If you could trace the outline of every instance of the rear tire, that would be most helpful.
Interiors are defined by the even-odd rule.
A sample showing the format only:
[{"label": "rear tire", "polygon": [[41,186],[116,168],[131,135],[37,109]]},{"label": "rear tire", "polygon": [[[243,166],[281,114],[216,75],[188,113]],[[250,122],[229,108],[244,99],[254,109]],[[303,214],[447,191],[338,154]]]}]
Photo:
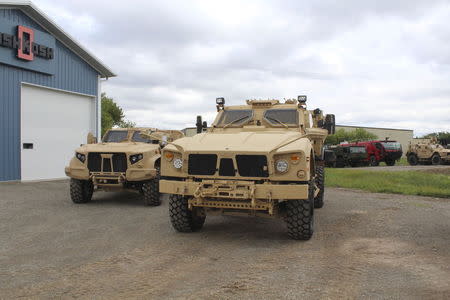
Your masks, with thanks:
[{"label": "rear tire", "polygon": [[159,178],[160,180],[159,172],[159,168],[157,168],[157,175],[154,179],[147,181],[142,184],[142,189],[141,189],[143,196],[145,204],[149,206],[158,206],[161,204],[159,188]]},{"label": "rear tire", "polygon": [[92,181],[88,180],[83,180],[73,179],[74,178],[70,179],[70,193],[71,199],[74,203],[78,204],[85,203],[91,201],[94,188]]},{"label": "rear tire", "polygon": [[289,237],[296,240],[308,240],[312,237],[314,230],[314,184],[312,180],[309,185],[309,192],[308,199],[304,200],[291,200],[286,202],[286,215],[285,220],[287,225],[287,229]]},{"label": "rear tire", "polygon": [[407,159],[408,163],[412,166],[416,166],[418,163],[419,162],[418,159],[417,155],[413,154],[409,154],[411,155],[408,155]]},{"label": "rear tire", "polygon": [[319,192],[317,196],[315,197],[314,202],[314,208],[322,208],[324,205],[324,191],[325,193],[324,186],[325,176],[325,171],[323,166],[318,166],[316,169],[317,176],[316,179],[317,187],[319,188]]},{"label": "rear tire", "polygon": [[169,197],[169,210],[170,220],[174,229],[180,232],[193,232],[198,230],[202,228],[206,218],[207,217],[197,214],[198,210],[195,209],[191,211],[188,207],[188,197],[184,196],[172,194]]},{"label": "rear tire", "polygon": [[431,159],[432,166],[433,165],[440,165],[441,163],[441,158],[439,154],[438,153],[434,153]]}]

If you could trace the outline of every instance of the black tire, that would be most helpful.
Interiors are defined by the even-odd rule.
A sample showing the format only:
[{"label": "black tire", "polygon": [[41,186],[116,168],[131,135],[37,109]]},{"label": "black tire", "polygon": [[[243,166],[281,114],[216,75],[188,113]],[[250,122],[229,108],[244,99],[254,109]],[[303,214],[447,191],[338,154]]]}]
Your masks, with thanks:
[{"label": "black tire", "polygon": [[413,154],[409,154],[407,158],[408,163],[412,166],[416,166],[417,165],[419,161],[417,155]]},{"label": "black tire", "polygon": [[315,169],[317,174],[316,179],[317,187],[319,188],[319,192],[317,196],[315,197],[314,202],[314,208],[322,208],[324,205],[324,194],[325,190],[324,189],[325,176],[325,171],[323,166],[319,166]]},{"label": "black tire", "polygon": [[394,166],[396,162],[394,159],[386,158],[385,161],[386,165],[389,166]]},{"label": "black tire", "polygon": [[85,203],[91,201],[94,188],[92,181],[88,180],[87,180],[70,179],[70,193],[71,199],[74,203],[78,204]]},{"label": "black tire", "polygon": [[296,240],[308,240],[312,237],[314,230],[314,183],[310,181],[309,188],[309,194],[308,199],[304,200],[290,200],[286,202],[286,215],[285,220],[287,225],[287,229],[289,237]]},{"label": "black tire", "polygon": [[433,165],[440,165],[441,163],[441,158],[439,154],[438,153],[434,153],[431,159],[432,166]]},{"label": "black tire", "polygon": [[370,159],[369,162],[370,166],[378,166],[379,164],[379,163],[376,159],[376,157],[372,155],[371,157],[370,155]]},{"label": "black tire", "polygon": [[158,206],[161,204],[159,188],[159,181],[160,177],[159,172],[159,168],[157,168],[157,175],[154,179],[144,182],[141,189],[143,195],[144,201],[145,204],[149,206]]},{"label": "black tire", "polygon": [[335,167],[337,168],[341,168],[345,167],[345,163],[343,159],[344,158],[338,158],[335,163]]},{"label": "black tire", "polygon": [[184,196],[173,194],[169,196],[169,210],[170,220],[173,228],[179,232],[192,232],[200,230],[202,228],[206,218],[206,216],[202,215],[196,213],[199,211],[195,209],[191,211],[188,207],[188,197]]}]

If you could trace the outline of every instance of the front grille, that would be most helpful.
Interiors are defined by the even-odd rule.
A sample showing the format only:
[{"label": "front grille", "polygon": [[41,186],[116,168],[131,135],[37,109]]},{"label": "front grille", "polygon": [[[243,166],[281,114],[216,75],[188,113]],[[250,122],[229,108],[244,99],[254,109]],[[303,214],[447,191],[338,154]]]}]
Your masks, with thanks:
[{"label": "front grille", "polygon": [[229,158],[222,158],[220,162],[219,175],[222,176],[235,176],[235,170],[233,160]]},{"label": "front grille", "polygon": [[190,154],[188,162],[188,173],[191,175],[214,175],[217,170],[216,164],[217,166],[217,155],[213,154]]},{"label": "front grille", "polygon": [[236,155],[236,159],[239,175],[245,177],[267,177],[269,176],[268,172],[267,157],[263,155]]},{"label": "front grille", "polygon": [[[126,172],[127,168],[127,159],[125,153],[102,153],[105,154],[112,154],[112,158],[103,158],[103,171],[102,168],[102,160],[101,153],[92,152],[88,154],[88,168],[90,172]],[[112,171],[111,168],[111,159],[112,161]]]}]

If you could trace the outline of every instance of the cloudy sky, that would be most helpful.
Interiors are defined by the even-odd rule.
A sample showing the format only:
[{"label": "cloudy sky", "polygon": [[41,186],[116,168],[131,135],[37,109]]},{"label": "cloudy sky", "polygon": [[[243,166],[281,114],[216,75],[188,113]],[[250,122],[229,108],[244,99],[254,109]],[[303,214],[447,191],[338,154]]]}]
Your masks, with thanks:
[{"label": "cloudy sky", "polygon": [[369,1],[352,0],[348,1],[211,1],[167,1],[34,0],[35,4],[71,35],[109,66],[119,76],[104,83],[101,88],[124,108],[126,117],[139,125],[179,129],[194,125],[196,115],[201,114],[211,123],[215,114],[215,97],[224,96],[228,104],[238,104],[248,98],[294,98],[300,94],[307,94],[310,108],[320,107],[326,112],[335,113],[338,124],[414,129],[415,135],[436,131],[450,131],[450,1],[379,0]]}]

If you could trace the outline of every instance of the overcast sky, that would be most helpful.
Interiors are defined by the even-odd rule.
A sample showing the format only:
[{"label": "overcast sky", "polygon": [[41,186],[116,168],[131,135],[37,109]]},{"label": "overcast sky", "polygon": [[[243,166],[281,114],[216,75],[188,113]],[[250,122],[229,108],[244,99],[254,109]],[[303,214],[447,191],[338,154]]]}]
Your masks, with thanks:
[{"label": "overcast sky", "polygon": [[98,57],[118,75],[102,84],[102,90],[115,99],[125,111],[126,117],[139,125],[179,129],[194,125],[196,115],[202,114],[210,123],[215,116],[215,97],[224,96],[228,104],[239,104],[250,98],[294,98],[300,94],[307,94],[310,108],[320,107],[326,112],[336,114],[337,124],[414,129],[415,135],[436,131],[450,131],[450,1],[379,0],[369,1],[210,1],[164,1],[34,0],[35,4],[67,32]]}]

